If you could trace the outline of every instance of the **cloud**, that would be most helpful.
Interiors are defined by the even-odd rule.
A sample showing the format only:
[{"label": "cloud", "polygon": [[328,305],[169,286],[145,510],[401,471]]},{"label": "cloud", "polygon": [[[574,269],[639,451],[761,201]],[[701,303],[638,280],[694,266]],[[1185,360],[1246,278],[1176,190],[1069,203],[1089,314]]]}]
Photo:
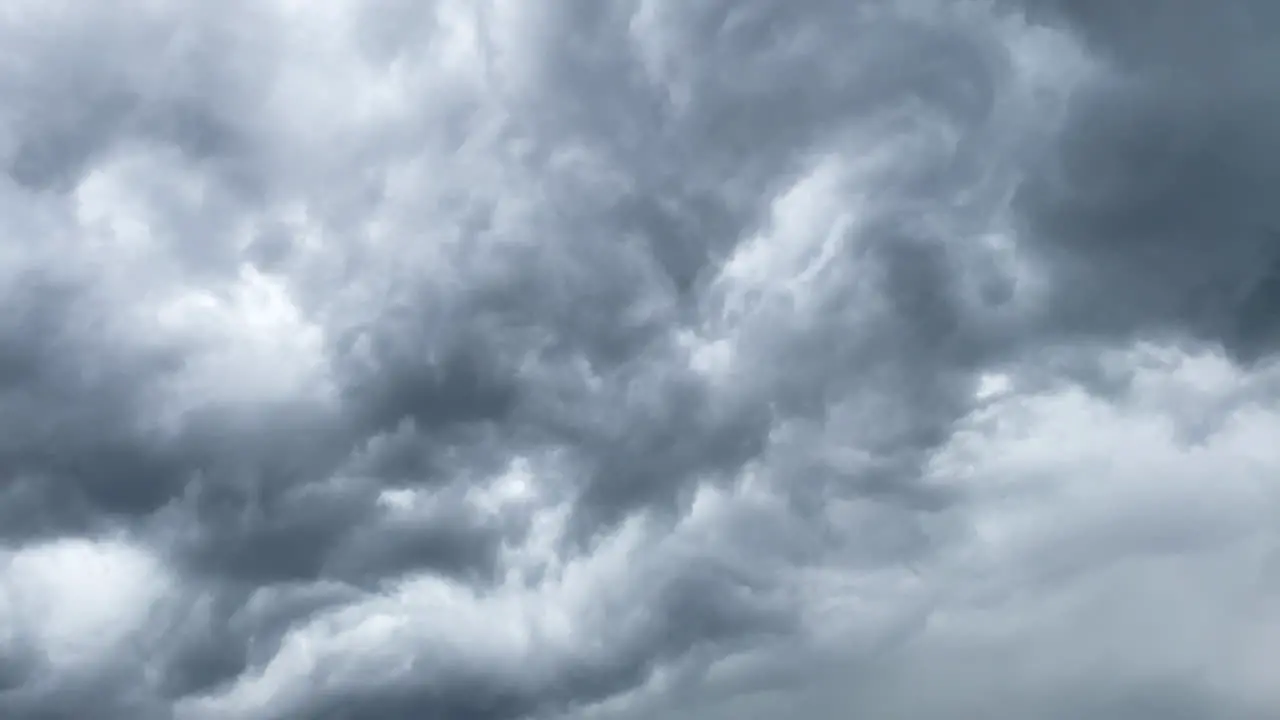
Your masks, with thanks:
[{"label": "cloud", "polygon": [[[1274,219],[1263,200],[1275,176],[1272,122],[1278,108],[1263,79],[1276,58],[1267,37],[1276,20],[1275,8],[1261,2],[1236,2],[1214,12],[1193,3],[1170,3],[1148,17],[1101,3],[1052,4],[1111,70],[1083,93],[1043,169],[1034,174],[1021,192],[1028,232],[1061,276],[1062,295],[1054,312],[1071,332],[1131,334],[1136,331],[1187,333],[1225,346],[1245,362],[1273,353],[1276,329],[1270,322],[1278,251]],[[1207,52],[1214,46],[1232,48],[1221,54]],[[1214,252],[1201,252],[1209,241]]]},{"label": "cloud", "polygon": [[1267,90],[1278,18],[1267,3],[866,2],[333,2],[320,7],[278,2],[133,4],[109,13],[66,3],[20,3],[0,21],[0,169],[0,296],[0,715],[237,718],[846,716],[1265,717],[1280,705],[1266,678],[1277,622],[1277,426],[1274,301],[1279,224],[1268,211],[1275,104]]},{"label": "cloud", "polygon": [[0,588],[0,607],[4,607],[3,652],[7,666],[17,669],[17,676],[6,690],[6,705],[18,714],[87,711],[94,699],[91,694],[104,693],[98,700],[124,709],[136,702],[125,683],[137,682],[140,668],[114,666],[113,658],[150,643],[149,625],[173,589],[171,579],[150,553],[117,540],[92,541],[69,539],[29,545],[4,557],[4,584]]}]

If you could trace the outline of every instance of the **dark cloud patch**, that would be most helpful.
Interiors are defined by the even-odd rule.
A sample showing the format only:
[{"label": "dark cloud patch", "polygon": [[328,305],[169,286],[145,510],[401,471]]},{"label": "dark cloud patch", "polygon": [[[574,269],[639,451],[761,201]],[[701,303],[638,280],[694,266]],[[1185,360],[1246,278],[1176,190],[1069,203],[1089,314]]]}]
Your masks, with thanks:
[{"label": "dark cloud patch", "polygon": [[12,717],[36,720],[53,720],[102,713],[109,717],[123,716],[136,717],[145,720],[162,720],[168,710],[147,693],[139,692],[130,686],[137,679],[133,668],[121,666],[95,676],[75,678],[69,682],[43,674],[35,675],[29,682],[18,688],[0,694],[0,711]]},{"label": "dark cloud patch", "polygon": [[15,50],[5,63],[8,77],[5,87],[12,100],[5,113],[13,144],[6,154],[8,175],[21,186],[33,191],[67,192],[112,153],[131,143],[149,143],[173,148],[193,162],[210,163],[210,169],[231,179],[246,150],[246,135],[226,113],[227,105],[239,105],[249,99],[235,95],[236,66],[219,59],[223,52],[212,45],[237,44],[237,39],[216,21],[206,18],[188,23],[141,10],[129,20],[101,16],[96,11],[85,17],[56,12],[34,26],[19,18],[5,28],[6,44]]},{"label": "dark cloud patch", "polygon": [[38,663],[34,655],[36,651],[32,648],[17,643],[9,642],[0,652],[0,698],[7,693],[19,690],[34,678]]},{"label": "dark cloud patch", "polygon": [[548,429],[567,423],[555,436],[557,441],[576,449],[584,482],[575,513],[583,537],[612,527],[632,513],[643,509],[674,511],[696,483],[728,481],[749,460],[761,454],[772,419],[767,409],[756,406],[720,407],[696,379],[679,373],[663,377],[644,372],[625,375],[612,398],[582,398],[582,405],[563,407],[563,415],[543,424]]},{"label": "dark cloud patch", "polygon": [[161,695],[170,699],[213,690],[222,684],[231,682],[248,667],[250,659],[249,638],[232,625],[231,620],[245,601],[244,593],[232,591],[217,594],[197,605],[181,620],[168,651],[164,657],[158,688]]},{"label": "dark cloud patch", "polygon": [[265,228],[258,232],[247,250],[247,254],[255,264],[269,271],[277,268],[286,261],[294,248],[296,240],[288,228],[277,224]]},{"label": "dark cloud patch", "polygon": [[263,663],[278,651],[281,639],[295,623],[313,614],[358,599],[359,593],[352,588],[338,584],[281,584],[274,587],[259,585],[251,580],[210,585],[204,582],[195,584],[207,591],[168,620],[173,623],[164,650],[155,660],[159,671],[158,690],[162,697],[172,700],[214,692],[232,683],[242,674]]},{"label": "dark cloud patch", "polygon": [[286,492],[273,492],[269,487],[253,486],[239,492],[233,487],[206,486],[197,490],[195,537],[190,539],[191,562],[218,575],[260,582],[275,580],[291,581],[316,579],[320,576],[326,557],[351,529],[371,514],[372,504],[366,495],[332,490],[303,483]]},{"label": "dark cloud patch", "polygon": [[642,237],[656,263],[661,267],[678,297],[689,298],[708,280],[708,276],[743,230],[724,203],[709,195],[665,195],[660,188],[623,198],[618,213],[621,226],[631,229]]},{"label": "dark cloud patch", "polygon": [[[136,516],[154,510],[181,491],[181,461],[149,441],[146,429],[135,422],[145,410],[142,400],[152,378],[172,371],[178,358],[168,352],[134,353],[106,346],[100,336],[95,298],[72,285],[72,281],[43,276],[37,271],[23,275],[15,286],[6,289],[8,314],[0,329],[0,397],[4,397],[0,414],[7,429],[0,444],[1,489],[8,493],[23,510],[50,513],[54,525],[91,520],[95,511]],[[40,515],[15,516],[16,525],[45,522]]]},{"label": "dark cloud patch", "polygon": [[[348,391],[353,402],[365,406],[366,410],[358,408],[354,412],[367,416],[367,425],[375,432],[389,430],[406,419],[425,431],[456,425],[501,421],[512,412],[518,392],[511,377],[501,377],[502,368],[491,368],[492,357],[483,346],[474,346],[463,341],[459,347],[436,346],[428,341],[407,347],[386,347],[375,341],[369,353],[377,359],[372,366],[349,379],[353,387]],[[392,325],[383,336],[391,342],[398,342]],[[432,355],[442,353],[440,360],[433,362]]]},{"label": "dark cloud patch", "polygon": [[[1280,305],[1280,258],[1276,258],[1269,266],[1243,294],[1236,309],[1235,326],[1225,332],[1228,344],[1238,348],[1238,352],[1244,359],[1255,359],[1265,357],[1277,342],[1276,338],[1280,336],[1280,313],[1276,312]],[[1272,234],[1273,241],[1280,245],[1280,236]]]},{"label": "dark cloud patch", "polygon": [[79,178],[91,161],[104,150],[107,142],[114,139],[134,103],[133,99],[122,95],[113,96],[109,93],[99,97],[83,97],[72,103],[66,116],[51,120],[46,114],[39,122],[48,124],[29,133],[19,146],[10,163],[9,174],[18,184],[37,190],[52,189],[63,190]]},{"label": "dark cloud patch", "polygon": [[224,119],[218,116],[213,109],[190,101],[174,100],[154,112],[152,117],[139,121],[140,130],[161,142],[171,143],[181,149],[183,154],[197,161],[233,161],[245,152],[244,138],[240,130]]},{"label": "dark cloud patch", "polygon": [[1069,333],[1179,332],[1222,343],[1243,361],[1254,360],[1273,351],[1274,335],[1259,321],[1268,275],[1280,249],[1268,229],[1272,224],[1268,201],[1280,176],[1274,161],[1276,103],[1266,80],[1274,63],[1275,9],[1265,3],[1235,2],[1212,10],[1193,3],[1135,3],[1122,8],[1099,3],[1063,4],[1055,9],[1115,68],[1115,73],[1078,97],[1050,169],[1033,177],[1023,190],[1020,203],[1028,224],[1028,236],[1058,275],[1052,313]]},{"label": "dark cloud patch", "polygon": [[407,572],[427,570],[482,585],[494,582],[499,568],[498,553],[504,539],[519,540],[519,527],[505,528],[500,521],[476,517],[465,505],[436,511],[435,516],[411,516],[362,525],[326,558],[326,574],[359,585],[371,585],[384,578],[397,576]]},{"label": "dark cloud patch", "polygon": [[118,144],[133,138],[170,145],[179,149],[183,155],[197,161],[233,157],[242,151],[236,131],[198,107],[179,105],[157,109],[150,117],[139,117],[141,99],[124,94],[98,93],[102,97],[81,97],[75,104],[76,115],[62,117],[26,132],[10,162],[9,175],[18,184],[36,191],[53,190],[65,192],[75,185],[84,173]]}]

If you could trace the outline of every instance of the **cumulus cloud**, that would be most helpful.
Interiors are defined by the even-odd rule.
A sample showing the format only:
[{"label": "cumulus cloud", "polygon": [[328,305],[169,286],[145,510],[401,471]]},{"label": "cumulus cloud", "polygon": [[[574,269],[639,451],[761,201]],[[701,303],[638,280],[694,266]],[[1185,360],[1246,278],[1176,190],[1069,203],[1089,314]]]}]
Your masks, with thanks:
[{"label": "cumulus cloud", "polygon": [[1270,208],[1280,111],[1271,88],[1280,13],[1264,0],[1113,2],[1030,0],[416,2],[17,3],[0,20],[0,297],[0,716],[19,718],[449,718],[940,717],[1263,718],[1280,710],[1270,674],[1280,633],[1279,348],[1280,220]]}]

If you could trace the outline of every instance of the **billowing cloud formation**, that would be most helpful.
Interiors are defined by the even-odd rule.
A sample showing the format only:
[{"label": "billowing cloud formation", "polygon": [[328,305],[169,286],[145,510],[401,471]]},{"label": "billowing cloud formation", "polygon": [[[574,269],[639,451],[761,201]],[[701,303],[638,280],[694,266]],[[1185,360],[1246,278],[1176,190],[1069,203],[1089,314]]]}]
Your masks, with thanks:
[{"label": "billowing cloud formation", "polygon": [[0,20],[0,603],[0,715],[17,719],[64,717],[211,719],[919,717],[1268,718],[1280,711],[1272,670],[1280,660],[1280,220],[1268,199],[1280,173],[1280,102],[1271,81],[1280,65],[1280,7],[1266,0],[1132,2],[1029,0],[469,2],[15,3]]}]

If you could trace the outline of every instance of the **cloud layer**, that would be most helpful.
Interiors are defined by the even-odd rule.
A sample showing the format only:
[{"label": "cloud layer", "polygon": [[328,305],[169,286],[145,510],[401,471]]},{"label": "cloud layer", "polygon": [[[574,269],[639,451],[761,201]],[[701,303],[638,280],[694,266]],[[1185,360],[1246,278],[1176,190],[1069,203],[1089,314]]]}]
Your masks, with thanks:
[{"label": "cloud layer", "polygon": [[1113,2],[1100,0],[619,1],[127,3],[18,2],[0,21],[0,714],[12,718],[244,719],[844,717],[1266,718],[1280,711],[1271,669],[1280,664],[1280,220],[1268,199],[1280,176],[1280,104],[1271,82],[1280,61],[1280,6],[1263,0]]}]

